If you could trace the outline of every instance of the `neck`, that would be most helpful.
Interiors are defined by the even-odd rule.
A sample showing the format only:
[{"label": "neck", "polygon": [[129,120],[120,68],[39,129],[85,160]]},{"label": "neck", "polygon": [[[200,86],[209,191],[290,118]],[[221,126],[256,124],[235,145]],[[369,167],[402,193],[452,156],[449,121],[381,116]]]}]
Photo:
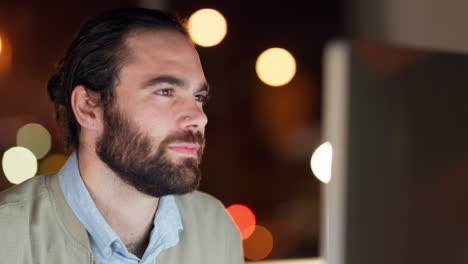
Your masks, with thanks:
[{"label": "neck", "polygon": [[149,235],[152,229],[154,217],[158,206],[159,199],[142,193],[126,183],[98,158],[94,149],[88,149],[83,146],[78,152],[78,165],[81,176],[97,208],[111,227],[118,235],[129,251],[141,258],[149,242]]}]

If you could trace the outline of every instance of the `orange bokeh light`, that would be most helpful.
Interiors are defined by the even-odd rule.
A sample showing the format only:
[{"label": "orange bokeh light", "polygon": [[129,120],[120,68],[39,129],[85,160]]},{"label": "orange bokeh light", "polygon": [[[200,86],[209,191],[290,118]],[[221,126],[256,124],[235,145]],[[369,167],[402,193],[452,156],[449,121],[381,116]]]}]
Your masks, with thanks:
[{"label": "orange bokeh light", "polygon": [[256,218],[254,213],[247,206],[239,204],[233,204],[226,209],[229,214],[233,220],[240,232],[242,240],[246,240],[254,233],[256,224]]},{"label": "orange bokeh light", "polygon": [[266,258],[271,252],[273,248],[273,237],[271,233],[268,229],[263,226],[257,225],[254,232],[249,239],[243,241],[244,255],[247,259],[257,261]]},{"label": "orange bokeh light", "polygon": [[50,154],[40,161],[39,166],[39,174],[44,174],[57,173],[66,162],[68,158],[66,155],[62,154]]},{"label": "orange bokeh light", "polygon": [[1,34],[0,35],[0,77],[2,77],[8,75],[11,69],[12,59],[12,48],[8,40],[5,35]]}]

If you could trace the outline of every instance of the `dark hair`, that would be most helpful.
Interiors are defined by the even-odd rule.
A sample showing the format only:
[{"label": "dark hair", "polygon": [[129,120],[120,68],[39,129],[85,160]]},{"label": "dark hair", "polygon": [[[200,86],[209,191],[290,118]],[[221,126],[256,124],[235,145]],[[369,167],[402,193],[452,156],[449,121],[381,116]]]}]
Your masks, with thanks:
[{"label": "dark hair", "polygon": [[100,94],[100,104],[106,104],[111,105],[113,101],[113,88],[118,80],[118,75],[124,63],[125,57],[128,53],[125,46],[125,40],[129,33],[139,30],[166,30],[179,32],[187,36],[187,32],[180,21],[174,17],[160,11],[141,8],[126,8],[112,10],[102,14],[84,24],[79,32],[67,50],[65,56],[58,64],[56,73],[52,76],[48,83],[48,93],[55,106],[56,119],[63,122],[67,129],[68,134],[66,139],[67,147],[73,147],[78,148],[80,127],[72,110],[71,103],[71,95],[74,88],[78,85],[83,85],[88,89]]}]

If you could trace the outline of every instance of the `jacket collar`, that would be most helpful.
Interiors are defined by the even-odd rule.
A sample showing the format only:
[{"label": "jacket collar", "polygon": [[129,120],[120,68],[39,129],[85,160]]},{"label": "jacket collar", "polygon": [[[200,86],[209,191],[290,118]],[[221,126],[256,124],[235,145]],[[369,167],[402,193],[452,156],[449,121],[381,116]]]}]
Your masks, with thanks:
[{"label": "jacket collar", "polygon": [[59,178],[57,174],[46,177],[46,183],[50,194],[52,203],[58,215],[58,221],[65,229],[68,234],[82,247],[91,253],[91,249],[89,239],[86,230],[76,216],[68,204],[61,189],[59,182]]}]

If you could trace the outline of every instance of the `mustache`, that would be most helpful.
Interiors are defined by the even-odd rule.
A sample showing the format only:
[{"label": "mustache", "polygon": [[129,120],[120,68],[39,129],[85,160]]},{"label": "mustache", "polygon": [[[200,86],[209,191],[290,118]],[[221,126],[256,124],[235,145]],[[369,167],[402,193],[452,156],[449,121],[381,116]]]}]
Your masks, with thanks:
[{"label": "mustache", "polygon": [[171,134],[164,139],[161,143],[162,146],[166,146],[171,143],[173,142],[177,142],[192,143],[200,145],[200,148],[203,148],[205,144],[205,139],[204,135],[200,132],[199,131],[195,132],[189,131],[182,131],[180,132],[176,132]]}]

